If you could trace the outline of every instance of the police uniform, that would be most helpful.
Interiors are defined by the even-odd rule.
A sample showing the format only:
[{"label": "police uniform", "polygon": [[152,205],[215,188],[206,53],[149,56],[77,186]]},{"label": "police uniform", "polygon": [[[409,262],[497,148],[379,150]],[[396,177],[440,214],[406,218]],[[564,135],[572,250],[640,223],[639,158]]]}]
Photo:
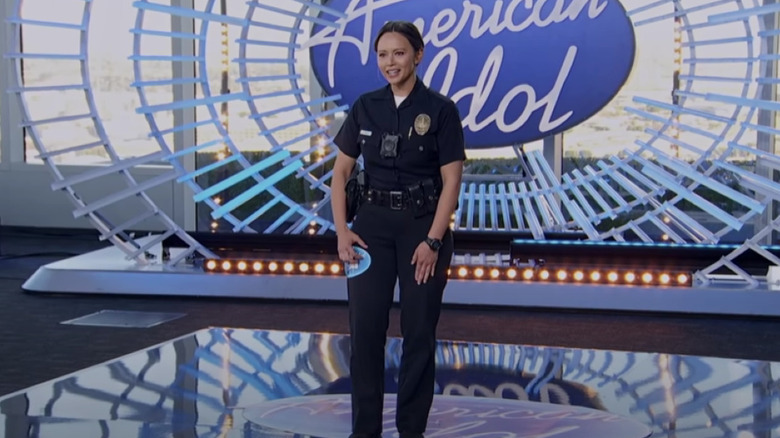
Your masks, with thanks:
[{"label": "police uniform", "polygon": [[[356,159],[362,154],[368,189],[351,228],[367,244],[372,263],[366,272],[348,280],[351,345],[352,414],[354,437],[377,437],[381,435],[384,386],[384,354],[389,315],[397,279],[399,283],[403,353],[398,379],[396,425],[402,437],[419,437],[424,431],[433,397],[436,330],[453,247],[452,232],[447,230],[442,240],[433,277],[418,285],[414,277],[416,267],[410,263],[415,250],[427,237],[432,223],[441,182],[440,166],[465,159],[463,132],[457,108],[450,99],[426,87],[418,77],[412,91],[397,108],[390,85],[363,95],[355,102],[334,141],[343,153]],[[425,195],[420,206],[419,192]],[[427,190],[418,190],[425,182]],[[434,194],[429,191],[431,183],[434,187]]]}]

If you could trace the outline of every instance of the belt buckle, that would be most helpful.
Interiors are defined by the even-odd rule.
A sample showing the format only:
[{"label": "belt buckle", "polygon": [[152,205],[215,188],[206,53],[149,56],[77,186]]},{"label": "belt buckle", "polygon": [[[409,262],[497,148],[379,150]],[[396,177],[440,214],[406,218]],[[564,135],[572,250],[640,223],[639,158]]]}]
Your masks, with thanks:
[{"label": "belt buckle", "polygon": [[399,210],[403,209],[403,191],[390,191],[390,208],[393,210]]}]

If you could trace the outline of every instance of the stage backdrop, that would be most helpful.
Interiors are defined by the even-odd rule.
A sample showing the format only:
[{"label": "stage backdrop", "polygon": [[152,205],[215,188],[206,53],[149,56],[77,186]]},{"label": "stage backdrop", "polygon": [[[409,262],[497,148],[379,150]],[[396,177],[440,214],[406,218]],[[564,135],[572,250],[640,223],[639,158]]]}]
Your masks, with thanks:
[{"label": "stage backdrop", "polygon": [[[324,4],[305,0],[261,0],[245,2],[189,1],[17,0],[16,15],[9,20],[19,32],[5,51],[17,77],[11,94],[17,96],[27,136],[28,159],[49,166],[55,176],[52,187],[74,200],[74,216],[88,218],[102,234],[138,262],[145,263],[145,248],[124,230],[150,228],[165,230],[155,243],[176,233],[190,248],[168,263],[173,266],[195,253],[213,255],[158,208],[147,192],[174,181],[191,189],[198,208],[199,230],[323,235],[333,229],[329,208],[331,168],[337,151],[331,140],[349,106],[360,93],[382,84],[372,49],[372,37],[386,19],[408,19],[420,26],[427,43],[420,74],[425,82],[458,102],[469,148],[460,206],[451,224],[455,230],[524,233],[541,240],[550,232],[572,232],[591,240],[697,243],[736,242],[739,248],[719,263],[701,271],[697,279],[706,285],[710,273],[724,266],[751,288],[756,280],[731,263],[745,250],[770,259],[756,245],[769,242],[778,217],[766,204],[780,196],[772,171],[780,167],[775,151],[777,34],[775,8],[754,1],[544,0],[498,2],[483,0],[332,0]],[[152,166],[162,169],[158,176],[138,181],[127,171]],[[73,163],[95,165],[82,173],[64,177],[61,168]],[[107,177],[127,187],[96,194]]]}]

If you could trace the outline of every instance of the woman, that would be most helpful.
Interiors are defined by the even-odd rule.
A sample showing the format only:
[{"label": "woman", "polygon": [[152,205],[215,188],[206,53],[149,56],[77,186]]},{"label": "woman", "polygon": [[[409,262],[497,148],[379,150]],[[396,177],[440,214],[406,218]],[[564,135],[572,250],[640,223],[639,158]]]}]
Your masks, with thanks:
[{"label": "woman", "polygon": [[[372,263],[366,272],[348,280],[348,292],[351,340],[352,420],[352,438],[381,437],[384,390],[384,354],[388,322],[396,281],[399,285],[403,344],[397,399],[396,426],[402,438],[423,437],[433,398],[436,330],[453,247],[449,222],[457,204],[465,154],[462,125],[456,106],[450,99],[426,87],[418,77],[416,69],[423,56],[423,40],[418,29],[410,22],[394,21],[385,24],[379,31],[374,44],[380,70],[389,85],[362,95],[354,104],[334,141],[340,150],[335,163],[332,184],[332,209],[337,230],[339,258],[345,262],[355,262],[358,256],[352,246],[359,245],[371,255]],[[343,188],[361,153],[368,182],[365,198],[350,230],[346,221],[346,197]]]}]

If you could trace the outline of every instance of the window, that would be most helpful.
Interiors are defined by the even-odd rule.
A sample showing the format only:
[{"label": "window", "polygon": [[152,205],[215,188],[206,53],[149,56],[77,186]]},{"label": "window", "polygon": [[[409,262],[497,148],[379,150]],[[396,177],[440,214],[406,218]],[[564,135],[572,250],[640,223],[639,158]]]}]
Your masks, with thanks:
[{"label": "window", "polygon": [[[155,139],[148,136],[149,126],[144,118],[135,111],[140,105],[137,91],[130,85],[134,82],[133,63],[128,57],[133,53],[133,35],[130,31],[134,25],[136,14],[131,2],[85,2],[78,0],[26,0],[23,4],[23,17],[28,20],[38,20],[49,24],[25,24],[22,29],[24,86],[33,89],[24,94],[34,132],[47,152],[55,152],[51,159],[60,164],[105,164],[110,158],[104,145],[108,140],[119,158],[144,155],[159,149]],[[158,62],[155,66],[144,65],[143,71],[147,78],[162,75],[170,75],[170,62]],[[159,28],[170,29],[170,17],[166,15],[147,13],[143,21]],[[25,140],[25,156],[28,163],[40,162],[29,128]],[[144,41],[144,48],[153,48],[157,54],[170,54],[170,39],[161,38],[154,43]],[[84,20],[89,17],[88,40],[85,47],[81,47],[81,31],[78,27]],[[171,101],[169,91],[166,96],[148,95],[151,100]],[[172,126],[172,120],[159,120],[161,127]],[[83,72],[82,61],[84,54],[89,59]],[[88,90],[94,98],[94,107],[90,106],[89,94]],[[64,28],[61,24],[77,26]]]},{"label": "window", "polygon": [[674,68],[673,27],[672,19],[635,28],[636,46],[634,66],[627,81],[615,97],[595,115],[566,132],[564,136],[564,155],[570,159],[580,159],[599,158],[618,154],[624,149],[635,150],[635,139],[642,137],[645,128],[660,129],[661,123],[651,122],[639,115],[626,111],[625,107],[629,106],[665,118],[671,115],[669,111],[632,102],[633,96],[640,96],[660,102],[671,103],[671,91],[673,87]]}]

